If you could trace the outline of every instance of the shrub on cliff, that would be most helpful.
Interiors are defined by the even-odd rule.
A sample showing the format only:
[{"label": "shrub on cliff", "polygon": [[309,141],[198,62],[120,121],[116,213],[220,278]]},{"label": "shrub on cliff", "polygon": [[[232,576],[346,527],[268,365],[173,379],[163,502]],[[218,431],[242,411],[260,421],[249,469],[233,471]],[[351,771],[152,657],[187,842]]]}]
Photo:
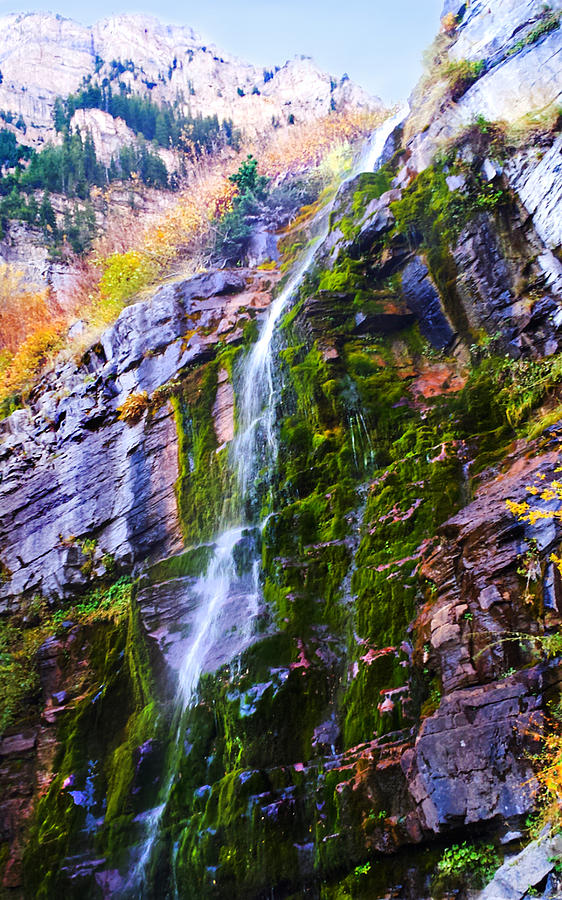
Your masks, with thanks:
[{"label": "shrub on cliff", "polygon": [[433,890],[437,896],[443,896],[445,892],[457,891],[465,887],[480,888],[485,886],[491,879],[500,864],[499,855],[492,844],[482,844],[478,845],[470,844],[465,841],[460,845],[453,845],[445,850],[437,866],[437,874],[432,883]]},{"label": "shrub on cliff", "polygon": [[230,262],[235,262],[241,259],[245,251],[252,232],[251,219],[259,213],[267,196],[269,181],[268,177],[258,174],[258,161],[250,154],[235,173],[229,177],[229,181],[236,186],[238,193],[234,198],[231,210],[226,213],[216,224],[215,250],[216,254]]},{"label": "shrub on cliff", "polygon": [[462,60],[450,62],[445,66],[444,73],[450,87],[453,100],[458,100],[485,71],[485,63],[483,60],[473,61]]},{"label": "shrub on cliff", "polygon": [[104,272],[99,285],[101,295],[109,300],[122,302],[128,299],[150,282],[154,274],[152,265],[145,255],[134,251],[123,253],[114,253],[105,263]]}]

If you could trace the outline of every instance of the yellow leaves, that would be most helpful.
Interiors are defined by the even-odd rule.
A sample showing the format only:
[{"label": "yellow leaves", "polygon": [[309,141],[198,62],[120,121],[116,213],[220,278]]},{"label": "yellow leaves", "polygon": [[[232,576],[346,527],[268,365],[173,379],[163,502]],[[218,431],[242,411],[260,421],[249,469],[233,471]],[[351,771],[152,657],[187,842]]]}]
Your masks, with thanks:
[{"label": "yellow leaves", "polygon": [[12,358],[9,366],[4,372],[0,380],[0,400],[19,390],[23,390],[32,380],[51,353],[61,345],[63,331],[66,325],[62,319],[48,326],[42,326],[29,335]]},{"label": "yellow leaves", "polygon": [[[562,509],[555,510],[543,509],[537,506],[531,506],[526,502],[516,502],[508,499],[505,504],[511,513],[522,522],[527,522],[532,525],[541,520],[554,519],[562,519]],[[535,477],[538,484],[527,486],[526,491],[532,497],[547,503],[558,501],[562,502],[562,482],[554,480],[547,486],[541,483],[546,480],[546,475],[538,472]],[[554,471],[561,471],[561,468]]]},{"label": "yellow leaves", "polygon": [[135,251],[130,251],[120,254],[113,254],[105,263],[105,270],[99,284],[101,296],[111,300],[123,301],[129,298],[150,282],[154,271],[153,267],[145,255]]},{"label": "yellow leaves", "polygon": [[542,751],[535,758],[536,764],[536,777],[539,784],[540,794],[540,818],[538,824],[540,829],[546,822],[559,827],[562,815],[562,806],[560,798],[562,797],[562,735],[559,718],[560,712],[559,708],[555,711],[556,721],[546,720],[543,727],[551,729],[546,733],[536,734],[537,738],[542,741]]},{"label": "yellow leaves", "polygon": [[145,391],[139,393],[134,393],[128,396],[122,405],[118,408],[119,418],[125,421],[129,424],[136,424],[142,417],[150,402],[147,392]]},{"label": "yellow leaves", "polygon": [[457,18],[451,11],[445,15],[441,21],[441,25],[442,29],[445,34],[450,35],[454,33],[457,27]]},{"label": "yellow leaves", "polygon": [[507,499],[506,504],[507,508],[516,516],[519,518],[524,517],[527,512],[530,508],[528,503],[524,502],[518,503]]}]

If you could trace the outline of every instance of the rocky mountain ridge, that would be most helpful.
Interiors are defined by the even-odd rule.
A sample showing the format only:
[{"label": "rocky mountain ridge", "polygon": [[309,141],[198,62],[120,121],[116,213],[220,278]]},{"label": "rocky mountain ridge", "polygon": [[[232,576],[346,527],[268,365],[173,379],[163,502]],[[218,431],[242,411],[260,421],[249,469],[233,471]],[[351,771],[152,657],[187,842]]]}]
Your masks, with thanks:
[{"label": "rocky mountain ridge", "polygon": [[320,71],[310,59],[296,59],[269,70],[250,65],[212,46],[206,46],[190,27],[165,25],[152,17],[141,15],[117,15],[87,27],[65,18],[46,13],[12,14],[0,19],[0,109],[13,114],[14,118],[22,117],[28,130],[18,138],[35,146],[55,137],[53,114],[55,98],[75,93],[89,78],[100,84],[105,79],[116,88],[120,82],[136,93],[148,96],[156,103],[179,103],[185,112],[232,120],[236,126],[252,134],[270,130],[273,121],[283,126],[290,120],[306,122],[347,105],[381,108],[382,102],[369,96],[345,77],[337,79]]}]

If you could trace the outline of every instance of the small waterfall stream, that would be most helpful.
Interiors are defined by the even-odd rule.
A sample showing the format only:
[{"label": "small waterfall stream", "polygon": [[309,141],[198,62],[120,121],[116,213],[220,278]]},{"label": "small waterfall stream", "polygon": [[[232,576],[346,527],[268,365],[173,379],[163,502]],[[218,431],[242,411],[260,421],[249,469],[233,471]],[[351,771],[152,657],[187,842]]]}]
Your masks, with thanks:
[{"label": "small waterfall stream", "polygon": [[[276,327],[281,317],[294,298],[319,249],[329,233],[332,204],[328,204],[318,213],[313,225],[316,237],[296,266],[284,288],[271,305],[257,341],[243,360],[237,393],[238,429],[231,447],[231,466],[237,476],[239,503],[230,505],[229,520],[218,523],[213,555],[206,571],[198,580],[193,590],[197,600],[197,610],[185,655],[179,673],[166,775],[161,788],[162,803],[141,817],[145,838],[141,843],[125,889],[126,896],[138,898],[153,895],[147,882],[148,869],[160,831],[168,797],[177,774],[183,746],[182,733],[186,713],[193,704],[201,675],[215,670],[224,660],[224,652],[217,652],[228,630],[228,648],[231,659],[235,659],[251,642],[255,618],[259,607],[259,557],[255,557],[250,574],[240,575],[236,560],[236,549],[248,528],[262,527],[264,522],[244,522],[244,500],[259,470],[274,463],[277,452],[275,417],[277,388],[274,376]],[[383,123],[372,135],[346,181],[362,173],[376,170],[388,136],[405,117],[407,111],[403,109]]]}]

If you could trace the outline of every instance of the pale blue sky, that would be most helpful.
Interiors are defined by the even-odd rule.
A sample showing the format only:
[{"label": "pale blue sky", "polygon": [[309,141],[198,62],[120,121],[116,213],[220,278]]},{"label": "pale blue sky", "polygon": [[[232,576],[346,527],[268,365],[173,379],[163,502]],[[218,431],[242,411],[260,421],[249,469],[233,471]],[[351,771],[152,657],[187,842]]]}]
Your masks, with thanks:
[{"label": "pale blue sky", "polygon": [[208,41],[253,63],[270,67],[298,54],[310,55],[324,69],[338,76],[345,72],[368,90],[392,102],[407,96],[419,75],[421,54],[437,32],[443,0],[305,0],[204,0],[184,4],[174,0],[85,0],[79,5],[71,0],[53,0],[9,3],[0,0],[0,13],[48,9],[88,24],[100,18],[119,12],[149,12],[168,22],[191,25]]}]

